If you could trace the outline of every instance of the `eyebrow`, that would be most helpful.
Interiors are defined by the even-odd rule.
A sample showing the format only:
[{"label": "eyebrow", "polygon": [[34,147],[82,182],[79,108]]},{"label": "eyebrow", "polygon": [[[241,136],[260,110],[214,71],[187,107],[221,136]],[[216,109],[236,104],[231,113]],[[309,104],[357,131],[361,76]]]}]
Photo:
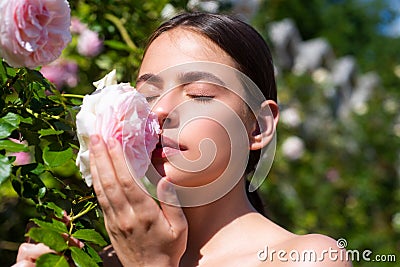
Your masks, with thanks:
[{"label": "eyebrow", "polygon": [[[225,86],[225,83],[219,78],[213,74],[208,72],[196,71],[192,71],[190,72],[182,73],[178,75],[178,79],[180,84],[185,84],[193,82],[202,81],[207,81],[221,86]],[[161,77],[157,75],[151,73],[147,73],[142,75],[137,79],[136,84],[140,83],[141,82],[146,82],[150,83],[154,85],[160,86],[164,83]]]},{"label": "eyebrow", "polygon": [[225,86],[225,83],[219,78],[213,74],[209,72],[193,71],[191,72],[184,73],[179,75],[179,79],[181,83],[186,84],[184,83],[189,83],[199,81],[206,81],[217,84],[218,85]]},{"label": "eyebrow", "polygon": [[161,85],[163,84],[163,80],[158,76],[154,74],[150,73],[147,73],[142,75],[137,79],[136,84],[137,84],[141,82],[147,82],[156,85]]}]

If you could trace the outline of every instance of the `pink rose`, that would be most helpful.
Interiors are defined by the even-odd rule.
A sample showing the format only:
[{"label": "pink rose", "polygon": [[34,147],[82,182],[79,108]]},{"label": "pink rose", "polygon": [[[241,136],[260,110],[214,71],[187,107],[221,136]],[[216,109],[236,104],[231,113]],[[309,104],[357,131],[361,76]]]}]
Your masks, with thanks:
[{"label": "pink rose", "polygon": [[158,135],[160,131],[157,116],[151,110],[146,98],[127,83],[113,84],[109,84],[115,82],[115,71],[97,84],[98,88],[93,94],[85,96],[81,108],[76,118],[77,135],[80,143],[80,148],[76,162],[88,186],[92,186],[92,179],[89,167],[89,136],[93,134],[100,134],[106,142],[108,138],[113,137],[120,141],[123,146],[126,159],[132,166],[135,178],[142,178],[147,170],[150,163],[151,154],[159,140]]},{"label": "pink rose", "polygon": [[82,23],[79,19],[80,18],[72,17],[71,20],[71,25],[70,29],[72,33],[80,34],[82,32],[87,29],[87,28],[86,24]]},{"label": "pink rose", "polygon": [[0,54],[5,60],[9,64],[14,67],[24,67],[33,68],[50,63],[59,57],[62,51],[71,40],[71,35],[69,30],[70,24],[70,9],[67,0],[0,0]]},{"label": "pink rose", "polygon": [[[16,158],[14,162],[12,163],[14,166],[25,165],[31,163],[32,163],[32,159],[31,154],[30,152],[13,152],[15,153],[10,153],[6,155],[9,156],[15,156]],[[22,141],[22,142],[16,139],[10,138],[8,139],[18,144],[27,144],[27,142],[26,141]]]},{"label": "pink rose", "polygon": [[99,38],[98,33],[90,30],[86,29],[81,32],[81,33],[78,39],[77,49],[79,54],[84,55],[82,56],[92,57],[97,56],[101,51],[103,47],[103,43]]},{"label": "pink rose", "polygon": [[44,77],[53,83],[60,90],[66,85],[69,87],[75,87],[78,82],[78,66],[75,61],[62,59],[58,59],[50,64],[42,67],[40,71]]}]

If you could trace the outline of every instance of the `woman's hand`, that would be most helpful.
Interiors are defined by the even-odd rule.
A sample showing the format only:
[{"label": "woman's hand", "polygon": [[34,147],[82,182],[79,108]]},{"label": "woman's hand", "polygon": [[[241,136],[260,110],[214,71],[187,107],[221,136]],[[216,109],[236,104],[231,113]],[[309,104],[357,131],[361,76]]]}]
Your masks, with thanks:
[{"label": "woman's hand", "polygon": [[[43,243],[37,243],[29,237],[27,237],[25,243],[22,243],[19,247],[16,262],[12,267],[23,267],[32,266],[32,267],[36,266],[36,262],[39,257],[44,254],[51,253],[57,254],[57,252],[51,249]],[[73,237],[66,234],[61,234],[62,237],[67,241],[69,246],[75,246],[81,249],[84,247],[84,243],[81,241]],[[71,220],[67,214],[64,210],[64,216],[60,220],[68,226]],[[32,222],[29,222],[26,229],[27,233],[32,227],[37,227],[37,225]],[[70,265],[75,267],[71,260]]]},{"label": "woman's hand", "polygon": [[41,243],[36,244],[30,243],[22,243],[19,248],[18,251],[16,263],[11,267],[35,267],[36,265],[35,263],[38,258],[42,255],[48,253],[56,253],[47,246]]},{"label": "woman's hand", "polygon": [[[122,148],[119,142],[114,139],[107,140],[108,149],[102,138],[94,134],[91,138],[90,157],[90,166],[94,189],[104,214],[106,228],[119,259],[124,266],[178,266],[181,257],[186,249],[187,235],[187,221],[181,208],[172,206],[161,202],[161,210],[154,200],[139,187],[134,180],[126,165]],[[172,200],[177,204],[177,199],[174,189],[161,178],[157,189],[159,198]]]}]

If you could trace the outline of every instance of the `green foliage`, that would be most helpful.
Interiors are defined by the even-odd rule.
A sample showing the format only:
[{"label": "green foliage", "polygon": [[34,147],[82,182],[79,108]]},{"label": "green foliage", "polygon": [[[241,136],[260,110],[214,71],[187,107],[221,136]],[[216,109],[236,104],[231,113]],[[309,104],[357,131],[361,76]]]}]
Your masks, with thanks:
[{"label": "green foliage", "polygon": [[97,31],[104,41],[104,48],[101,54],[89,60],[81,56],[76,52],[77,36],[73,35],[73,40],[70,46],[64,51],[64,55],[71,59],[77,60],[80,68],[79,77],[80,82],[75,88],[66,88],[67,91],[74,93],[86,93],[90,92],[92,82],[98,80],[111,70],[116,68],[119,81],[135,81],[144,46],[151,32],[161,23],[160,15],[161,9],[170,1],[166,0],[145,1],[113,0],[99,1],[101,0],[71,0],[70,3],[72,11],[72,15],[78,18],[88,25],[91,30]]},{"label": "green foliage", "polygon": [[391,9],[389,4],[390,0],[371,0],[367,1],[353,0],[312,0],[308,1],[294,0],[263,0],[259,11],[253,21],[254,25],[267,36],[265,30],[267,23],[281,20],[285,18],[292,18],[296,23],[302,37],[305,40],[323,36],[329,41],[337,57],[339,57],[350,54],[356,56],[357,62],[364,72],[372,70],[378,72],[382,79],[386,89],[395,92],[397,91],[398,78],[393,75],[393,68],[400,62],[400,56],[397,49],[400,45],[400,38],[393,38],[383,35],[380,30],[383,24],[391,23],[400,14],[398,10]]},{"label": "green foliage", "polygon": [[[379,32],[380,14],[388,8],[383,1],[335,1],[323,0],[301,1],[285,1],[265,0],[254,22],[266,37],[268,23],[286,18],[293,18],[304,40],[319,37],[325,37],[335,51],[336,57],[347,55],[354,55],[360,68],[358,73],[374,70],[380,75],[383,84],[374,90],[372,96],[360,109],[352,109],[347,118],[340,118],[334,112],[339,102],[331,95],[336,89],[327,82],[315,82],[311,73],[298,76],[290,72],[282,72],[278,79],[278,93],[281,109],[296,108],[300,118],[300,125],[292,126],[281,121],[278,126],[278,148],[271,171],[260,191],[266,200],[268,217],[288,229],[300,234],[313,232],[326,234],[336,238],[345,238],[348,242],[347,249],[370,249],[376,254],[394,254],[398,257],[400,235],[399,226],[400,203],[399,160],[400,137],[398,117],[400,109],[398,88],[399,78],[394,75],[393,68],[400,63],[397,47],[400,39],[384,36]],[[283,154],[282,145],[289,136],[297,136],[304,142],[305,152],[300,159],[291,161]],[[377,263],[354,262],[355,266],[377,266]],[[395,266],[393,262],[380,262],[378,266]]]},{"label": "green foliage", "polygon": [[48,254],[44,254],[38,258],[36,262],[36,266],[41,267],[68,267],[70,266],[65,258],[66,257],[60,256],[62,255]]},{"label": "green foliage", "polygon": [[[0,65],[0,202],[0,239],[12,242],[0,243],[0,265],[7,266],[15,261],[18,243],[24,241],[25,226],[31,221],[36,226],[28,231],[26,236],[38,242],[42,242],[60,253],[59,255],[47,254],[40,257],[37,262],[37,266],[67,266],[73,261],[76,266],[96,266],[102,262],[97,252],[109,243],[102,216],[92,189],[86,186],[75,164],[79,144],[75,134],[75,118],[84,95],[93,91],[93,82],[101,78],[112,69],[117,69],[118,80],[134,82],[136,77],[146,41],[150,34],[162,21],[160,13],[169,0],[142,1],[114,0],[70,0],[71,16],[80,20],[89,29],[98,33],[103,43],[103,49],[99,55],[91,57],[82,56],[77,49],[79,34],[73,33],[72,41],[63,52],[61,59],[77,62],[78,70],[78,84],[72,87],[65,85],[61,88],[57,88],[42,76],[38,69],[12,68],[2,61]],[[178,8],[186,7],[186,0],[171,1]],[[21,164],[16,160],[20,155],[14,153],[24,153],[28,161]],[[81,250],[69,239],[78,239],[85,244]]]},{"label": "green foliage", "polygon": [[[30,200],[30,206],[38,211],[45,220],[32,219],[36,226],[30,229],[26,236],[37,242],[41,242],[58,252],[64,252],[71,249],[72,245],[68,244],[68,238],[76,232],[79,237],[80,229],[84,228],[92,234],[88,237],[82,236],[82,238],[95,244],[106,245],[105,241],[93,228],[90,218],[94,220],[101,220],[95,211],[97,207],[92,190],[84,184],[74,163],[76,149],[78,145],[74,131],[74,120],[76,113],[76,98],[74,102],[60,94],[37,70],[31,70],[23,68],[14,69],[2,62],[1,75],[3,79],[1,86],[1,99],[2,107],[0,114],[1,133],[0,138],[0,181],[4,183],[10,182],[14,190],[21,198]],[[65,266],[66,260],[54,255],[45,255],[39,261],[38,265],[46,266],[50,263],[59,266]],[[25,152],[30,160],[24,165],[14,164],[15,152]],[[67,176],[60,175],[60,168],[65,168],[67,165],[70,169]],[[67,229],[66,222],[61,222],[62,218],[69,218],[69,229]],[[17,144],[14,140],[23,141]],[[60,218],[50,220],[51,217]],[[2,196],[2,201],[7,201]],[[75,96],[80,100],[80,96]],[[64,212],[68,211],[68,216]],[[23,232],[19,233],[23,236]]]},{"label": "green foliage", "polygon": [[104,246],[108,244],[107,243],[100,234],[95,231],[92,229],[79,229],[81,230],[77,230],[72,236],[78,239],[84,240],[85,241],[89,241],[100,246]]},{"label": "green foliage", "polygon": [[89,256],[89,255],[85,253],[80,249],[76,247],[71,247],[71,255],[73,260],[77,267],[94,267],[98,266],[96,261]]},{"label": "green foliage", "polygon": [[66,249],[68,246],[65,240],[64,239],[58,232],[51,230],[43,228],[31,228],[27,234],[27,236],[31,238],[37,242],[42,243],[46,245],[57,252],[60,252]]}]

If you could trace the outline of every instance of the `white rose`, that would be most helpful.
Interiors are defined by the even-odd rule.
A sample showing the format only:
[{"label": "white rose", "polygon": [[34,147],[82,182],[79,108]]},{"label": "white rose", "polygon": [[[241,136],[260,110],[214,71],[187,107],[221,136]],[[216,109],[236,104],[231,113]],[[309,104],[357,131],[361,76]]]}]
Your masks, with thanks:
[{"label": "white rose", "polygon": [[157,117],[151,110],[146,98],[127,83],[116,84],[115,70],[99,81],[93,84],[98,88],[93,94],[85,96],[80,110],[76,119],[77,134],[80,146],[76,162],[88,186],[92,186],[92,178],[89,167],[89,139],[90,135],[97,134],[101,135],[106,142],[111,137],[117,138],[123,146],[126,158],[132,168],[133,174],[136,178],[142,178],[147,170],[150,163],[151,154],[159,140],[159,135],[160,130]]},{"label": "white rose", "polygon": [[296,136],[292,136],[290,137],[289,137],[283,142],[282,147],[282,152],[284,156],[290,160],[296,160],[300,159],[303,155],[305,150],[305,146],[303,140],[300,138]]}]

